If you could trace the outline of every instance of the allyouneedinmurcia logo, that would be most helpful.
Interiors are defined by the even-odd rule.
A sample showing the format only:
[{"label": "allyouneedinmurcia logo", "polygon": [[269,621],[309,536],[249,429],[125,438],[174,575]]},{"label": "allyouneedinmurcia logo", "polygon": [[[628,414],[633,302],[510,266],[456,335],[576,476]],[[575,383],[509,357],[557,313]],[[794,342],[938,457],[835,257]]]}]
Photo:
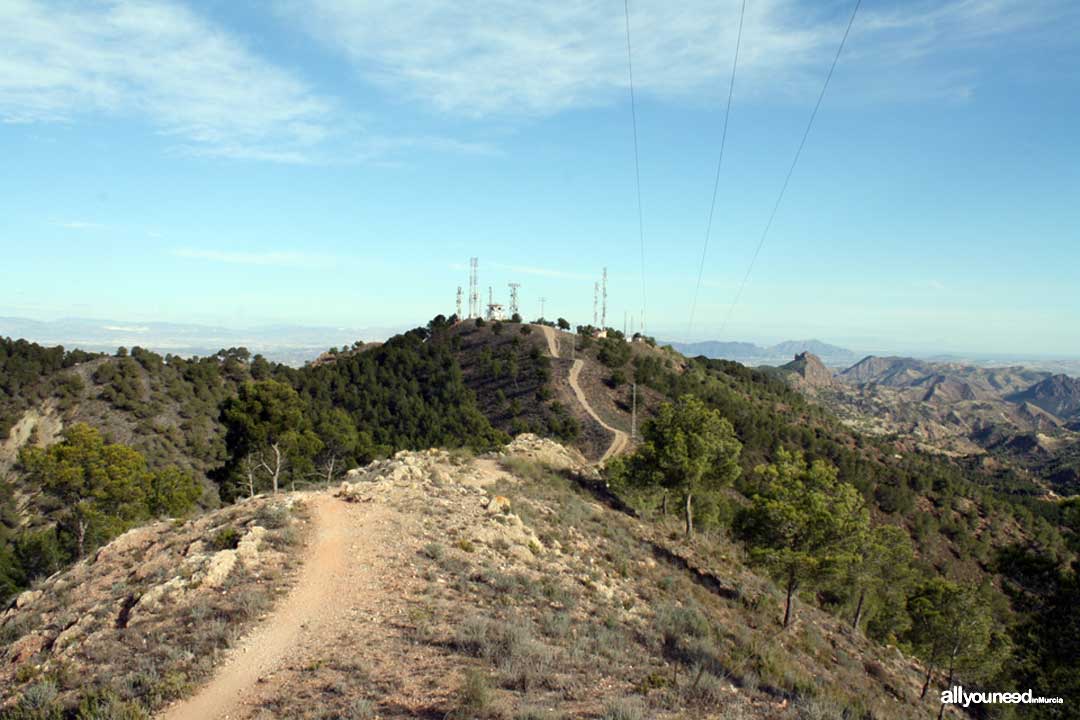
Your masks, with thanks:
[{"label": "allyouneedinmurcia logo", "polygon": [[1035,696],[1033,690],[1029,689],[1024,692],[966,692],[962,686],[955,686],[941,693],[941,703],[946,704],[953,704],[967,708],[972,704],[1063,704],[1063,699],[1059,697],[1049,697]]}]

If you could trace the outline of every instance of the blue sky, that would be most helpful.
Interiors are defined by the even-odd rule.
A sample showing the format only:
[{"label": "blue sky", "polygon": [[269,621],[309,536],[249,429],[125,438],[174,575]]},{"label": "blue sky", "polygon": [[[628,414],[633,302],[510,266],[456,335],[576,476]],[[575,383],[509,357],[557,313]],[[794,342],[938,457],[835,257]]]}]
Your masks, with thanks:
[{"label": "blue sky", "polygon": [[[507,282],[520,281],[524,314],[535,317],[545,296],[548,316],[591,321],[593,281],[608,267],[610,325],[643,308],[622,2],[520,3],[504,0],[106,2],[0,1],[0,314],[46,319],[71,316],[212,323],[238,327],[269,323],[363,326],[412,325],[453,308],[454,290],[467,282],[468,257],[480,257],[480,284],[505,299]],[[850,13],[848,1],[749,0],[714,224],[695,322],[688,324],[716,164],[739,9],[739,0],[686,0],[680,3],[631,1],[645,240],[645,302],[649,332],[666,338],[772,340],[816,337],[858,348],[1080,354],[1080,10],[1068,0],[864,1],[777,218],[737,307],[731,307]]]}]

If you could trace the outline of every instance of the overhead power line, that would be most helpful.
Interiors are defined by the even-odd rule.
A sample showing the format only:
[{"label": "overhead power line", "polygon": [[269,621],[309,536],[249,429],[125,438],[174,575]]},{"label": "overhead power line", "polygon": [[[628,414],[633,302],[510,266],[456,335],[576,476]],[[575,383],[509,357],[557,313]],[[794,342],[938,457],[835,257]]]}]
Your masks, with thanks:
[{"label": "overhead power line", "polygon": [[687,330],[688,339],[692,328],[702,281],[704,268],[711,234],[719,182],[720,178],[732,101],[746,6],[746,0],[742,0],[732,69],[721,137],[720,148],[705,236],[696,284],[693,296]]},{"label": "overhead power line", "polygon": [[720,327],[721,334],[725,329],[744,290],[779,209],[816,117],[861,4],[861,0],[857,0],[812,112],[780,191],[751,259],[750,263],[734,298]]},{"label": "overhead power line", "polygon": [[639,154],[636,109],[632,63],[632,51],[629,10],[628,5],[629,0],[624,0],[624,6],[628,62],[629,85],[633,125],[633,134],[636,188],[639,229],[641,272],[641,300],[642,332],[644,333],[646,302],[646,279],[645,242],[644,237]]}]

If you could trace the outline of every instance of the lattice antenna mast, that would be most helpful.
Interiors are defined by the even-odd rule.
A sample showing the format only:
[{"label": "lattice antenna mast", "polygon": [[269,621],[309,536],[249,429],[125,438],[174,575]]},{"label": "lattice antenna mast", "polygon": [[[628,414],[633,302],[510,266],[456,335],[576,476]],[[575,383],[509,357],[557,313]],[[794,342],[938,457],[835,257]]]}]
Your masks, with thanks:
[{"label": "lattice antenna mast", "polygon": [[594,281],[594,291],[593,314],[593,325],[594,327],[598,326],[599,320],[598,310],[599,296],[599,283]]},{"label": "lattice antenna mast", "polygon": [[546,300],[546,297],[540,297],[541,313],[540,312],[541,319],[544,319],[544,312]]},{"label": "lattice antenna mast", "polygon": [[606,266],[603,270],[602,279],[602,301],[601,320],[600,329],[606,328],[607,293],[607,270]]},{"label": "lattice antenna mast", "polygon": [[457,286],[456,297],[456,316],[458,320],[464,319],[462,315],[463,305],[463,292],[461,286]]},{"label": "lattice antenna mast", "polygon": [[469,294],[469,318],[480,317],[480,306],[478,282],[478,258],[474,257],[470,259]]},{"label": "lattice antenna mast", "polygon": [[519,313],[518,296],[518,290],[520,287],[520,283],[515,283],[513,282],[508,284],[510,291],[510,299],[509,312],[511,316]]}]

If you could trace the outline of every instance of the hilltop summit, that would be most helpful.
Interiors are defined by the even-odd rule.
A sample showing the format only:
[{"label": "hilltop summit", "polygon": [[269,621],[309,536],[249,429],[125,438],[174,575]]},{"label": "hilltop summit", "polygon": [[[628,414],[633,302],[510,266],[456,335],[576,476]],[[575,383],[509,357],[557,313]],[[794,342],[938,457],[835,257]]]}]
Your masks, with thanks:
[{"label": "hilltop summit", "polygon": [[804,351],[795,355],[792,361],[780,367],[780,369],[789,373],[789,377],[797,378],[796,383],[807,388],[817,389],[834,386],[836,382],[832,372],[822,361],[818,356],[808,351]]}]

